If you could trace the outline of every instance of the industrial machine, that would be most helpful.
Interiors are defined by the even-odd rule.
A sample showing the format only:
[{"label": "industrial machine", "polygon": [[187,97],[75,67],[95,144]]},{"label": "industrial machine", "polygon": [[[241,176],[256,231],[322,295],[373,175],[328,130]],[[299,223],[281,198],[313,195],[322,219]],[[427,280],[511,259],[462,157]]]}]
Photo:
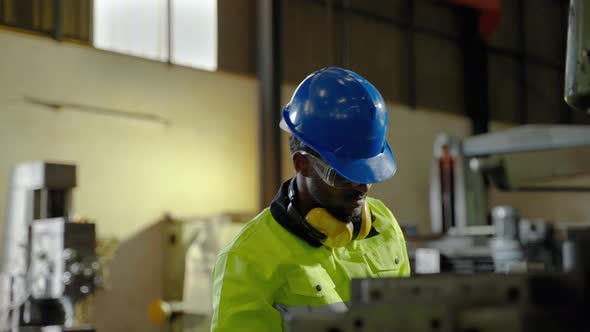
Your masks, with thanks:
[{"label": "industrial machine", "polygon": [[554,178],[590,173],[590,126],[542,125],[527,125],[502,131],[473,136],[460,140],[442,133],[434,143],[434,156],[431,177],[430,203],[432,232],[439,234],[445,233],[452,228],[489,225],[487,193],[488,186],[493,185],[502,190],[513,191],[590,191],[590,186],[551,186],[539,181]]},{"label": "industrial machine", "polygon": [[77,303],[95,290],[100,281],[98,272],[101,267],[95,256],[95,224],[74,221],[71,209],[72,197],[72,190],[76,185],[76,166],[36,161],[16,165],[11,174],[1,260],[0,261],[0,331],[95,331],[92,327],[79,324],[74,318],[74,308]]},{"label": "industrial machine", "polygon": [[312,310],[296,313],[288,312],[283,314],[284,330],[288,332],[304,331],[308,332],[325,331],[353,332],[368,331],[410,331],[415,332],[450,331],[510,332],[535,331],[586,331],[588,328],[584,319],[589,307],[587,274],[525,274],[504,276],[495,274],[481,275],[454,275],[422,276],[406,279],[365,279],[353,280],[351,300],[347,312],[332,312],[324,310]]},{"label": "industrial machine", "polygon": [[[502,191],[567,192],[590,192],[590,185],[571,183],[564,184],[547,180],[563,178],[590,173],[590,126],[528,125],[502,131],[473,136],[461,140],[442,134],[434,141],[434,156],[431,175],[430,204],[432,232],[438,237],[421,243],[410,243],[410,256],[414,258],[416,273],[458,272],[463,273],[486,272],[506,272],[511,267],[522,268],[524,263],[530,263],[525,268],[557,272],[562,270],[561,249],[570,229],[590,226],[586,224],[568,225],[521,218],[515,210],[508,206],[491,209],[488,197],[488,188],[495,187]],[[439,266],[433,267],[435,260]]]}]

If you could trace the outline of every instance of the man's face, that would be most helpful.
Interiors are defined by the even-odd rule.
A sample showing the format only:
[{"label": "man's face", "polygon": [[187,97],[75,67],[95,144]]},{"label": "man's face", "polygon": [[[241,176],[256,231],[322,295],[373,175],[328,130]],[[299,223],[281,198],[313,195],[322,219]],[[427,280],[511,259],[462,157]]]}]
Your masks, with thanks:
[{"label": "man's face", "polygon": [[[313,170],[306,179],[307,185],[311,198],[321,207],[325,208],[334,216],[340,220],[346,220],[350,217],[359,217],[371,184],[360,184],[351,182],[343,178],[336,174],[331,177],[332,181],[326,181],[319,175],[323,173],[321,167],[312,167]],[[319,157],[306,155],[311,166],[315,161],[317,164]],[[319,163],[324,162],[323,166],[330,167],[320,158]],[[325,182],[335,183],[338,186],[331,185]]]}]

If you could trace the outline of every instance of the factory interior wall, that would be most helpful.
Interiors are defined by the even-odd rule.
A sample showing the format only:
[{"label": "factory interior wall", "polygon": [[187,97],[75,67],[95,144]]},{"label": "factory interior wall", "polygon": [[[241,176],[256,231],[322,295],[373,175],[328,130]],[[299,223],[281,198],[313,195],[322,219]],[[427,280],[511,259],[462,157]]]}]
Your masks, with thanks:
[{"label": "factory interior wall", "polygon": [[[0,30],[0,183],[0,226],[4,223],[10,169],[13,165],[30,160],[45,160],[77,164],[77,187],[73,192],[75,212],[96,222],[99,236],[113,236],[122,240],[140,231],[167,213],[179,216],[209,215],[227,211],[254,211],[258,206],[258,162],[256,134],[257,82],[250,77],[201,71],[98,50],[88,47],[6,30]],[[168,125],[150,121],[80,112],[67,108],[58,111],[25,102],[24,96],[95,106],[124,111],[153,114],[171,121]]]}]

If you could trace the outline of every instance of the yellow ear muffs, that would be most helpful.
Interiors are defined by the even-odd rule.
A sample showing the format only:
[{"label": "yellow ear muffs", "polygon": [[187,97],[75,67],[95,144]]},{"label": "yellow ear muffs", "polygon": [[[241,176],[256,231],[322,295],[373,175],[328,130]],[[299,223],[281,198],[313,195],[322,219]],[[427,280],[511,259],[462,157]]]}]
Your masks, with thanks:
[{"label": "yellow ear muffs", "polygon": [[[314,208],[307,213],[305,220],[312,226],[319,231],[327,236],[327,237],[323,244],[329,247],[334,248],[343,247],[352,241],[354,227],[351,222],[346,223],[339,220],[332,216],[326,209],[320,208]],[[356,239],[362,239],[367,236],[371,228],[371,214],[366,201],[361,213],[361,226]]]}]

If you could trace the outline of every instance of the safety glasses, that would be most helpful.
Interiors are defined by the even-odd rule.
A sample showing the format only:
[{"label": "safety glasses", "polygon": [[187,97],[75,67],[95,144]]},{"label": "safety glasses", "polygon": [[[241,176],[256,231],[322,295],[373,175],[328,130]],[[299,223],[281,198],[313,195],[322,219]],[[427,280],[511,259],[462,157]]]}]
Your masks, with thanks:
[{"label": "safety glasses", "polygon": [[335,188],[342,189],[354,187],[359,184],[347,179],[338,174],[335,169],[330,166],[323,160],[319,157],[305,151],[300,150],[299,152],[310,160],[313,167],[315,171],[322,180],[327,184]]}]

